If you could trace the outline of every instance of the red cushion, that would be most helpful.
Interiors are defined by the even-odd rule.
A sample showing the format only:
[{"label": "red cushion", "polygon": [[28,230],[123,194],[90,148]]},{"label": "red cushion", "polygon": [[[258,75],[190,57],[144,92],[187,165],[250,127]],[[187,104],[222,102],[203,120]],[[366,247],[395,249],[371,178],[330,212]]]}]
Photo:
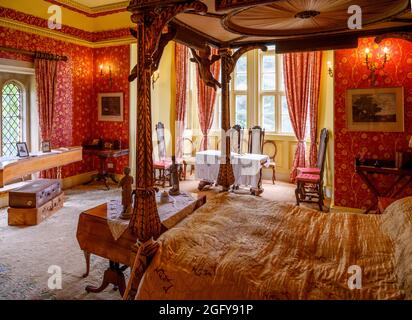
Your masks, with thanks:
[{"label": "red cushion", "polygon": [[167,159],[163,161],[154,161],[153,166],[154,168],[159,169],[165,169],[169,168],[172,164],[173,163]]},{"label": "red cushion", "polygon": [[320,172],[320,169],[318,168],[297,168],[298,172],[304,174],[318,174],[319,176]]},{"label": "red cushion", "polygon": [[306,174],[300,173],[302,174],[298,174],[297,178],[296,176],[297,181],[301,182],[314,183],[319,183],[320,181],[320,176],[316,174]]}]

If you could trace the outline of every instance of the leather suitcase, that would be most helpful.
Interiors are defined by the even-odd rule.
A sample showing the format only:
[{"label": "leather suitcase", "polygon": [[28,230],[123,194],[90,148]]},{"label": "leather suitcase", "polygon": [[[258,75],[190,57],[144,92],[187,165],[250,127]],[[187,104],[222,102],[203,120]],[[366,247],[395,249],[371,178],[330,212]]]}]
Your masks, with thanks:
[{"label": "leather suitcase", "polygon": [[8,224],[11,226],[32,225],[36,225],[49,217],[61,208],[63,207],[64,201],[64,193],[62,192],[61,194],[45,203],[41,207],[37,208],[8,208]]},{"label": "leather suitcase", "polygon": [[9,192],[9,206],[15,208],[38,208],[40,207],[57,196],[62,192],[61,185],[59,180],[49,179],[38,179],[22,187],[13,190]]}]

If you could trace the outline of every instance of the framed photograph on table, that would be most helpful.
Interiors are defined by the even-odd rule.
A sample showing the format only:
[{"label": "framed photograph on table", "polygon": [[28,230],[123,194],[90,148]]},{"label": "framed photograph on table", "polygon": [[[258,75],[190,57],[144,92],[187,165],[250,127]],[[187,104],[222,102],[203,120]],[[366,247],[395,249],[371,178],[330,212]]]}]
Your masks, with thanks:
[{"label": "framed photograph on table", "polygon": [[47,140],[48,141],[42,141],[41,145],[42,147],[42,152],[44,153],[51,152],[51,142]]},{"label": "framed photograph on table", "polygon": [[124,101],[123,92],[116,93],[102,93],[98,94],[98,121],[114,121],[119,122],[123,121],[124,107]]},{"label": "framed photograph on table", "polygon": [[346,105],[347,125],[348,131],[359,131],[404,132],[404,92],[403,87],[397,87],[393,88],[378,88],[356,89],[351,89],[347,90]]},{"label": "framed photograph on table", "polygon": [[20,157],[29,157],[29,153],[28,148],[26,142],[18,142],[17,144],[16,142],[17,150],[17,156]]}]

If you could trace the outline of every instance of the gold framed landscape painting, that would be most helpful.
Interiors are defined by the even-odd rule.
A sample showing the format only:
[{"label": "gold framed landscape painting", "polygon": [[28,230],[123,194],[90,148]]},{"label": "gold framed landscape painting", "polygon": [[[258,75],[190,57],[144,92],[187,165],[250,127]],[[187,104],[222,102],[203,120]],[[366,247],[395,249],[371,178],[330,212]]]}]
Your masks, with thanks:
[{"label": "gold framed landscape painting", "polygon": [[378,88],[356,89],[351,89],[347,90],[346,104],[347,124],[348,131],[370,131],[393,132],[404,132],[404,92],[403,87],[395,87],[393,88]]}]

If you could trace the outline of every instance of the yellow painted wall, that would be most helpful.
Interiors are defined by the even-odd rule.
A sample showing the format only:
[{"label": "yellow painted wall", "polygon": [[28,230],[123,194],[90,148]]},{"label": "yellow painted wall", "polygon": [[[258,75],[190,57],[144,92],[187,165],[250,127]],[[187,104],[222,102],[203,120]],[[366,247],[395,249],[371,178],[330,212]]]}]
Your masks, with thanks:
[{"label": "yellow painted wall", "polygon": [[[333,192],[334,163],[334,78],[329,76],[327,62],[330,61],[334,65],[334,51],[324,51],[323,55],[322,64],[321,87],[319,105],[319,120],[318,124],[319,132],[322,128],[326,128],[330,131],[329,138],[329,142],[327,148],[327,152],[325,168],[325,177],[324,179],[327,192]],[[333,203],[333,195],[332,197],[332,205]]]},{"label": "yellow painted wall", "polygon": [[[126,28],[133,25],[130,18],[131,14],[130,12],[121,12],[109,15],[96,17],[88,17],[85,15],[62,7],[62,24],[68,26],[74,27],[86,31],[93,32]],[[45,19],[49,19],[48,9],[52,4],[48,2],[41,0],[0,0],[0,6],[18,11]]]},{"label": "yellow painted wall", "polygon": [[157,159],[158,149],[157,151],[155,125],[160,121],[165,125],[165,129],[167,149],[167,155],[172,156],[172,135],[171,128],[174,127],[175,101],[175,77],[174,64],[175,42],[170,42],[165,48],[159,67],[159,78],[156,82],[152,91],[151,104],[152,102],[152,118],[154,149],[154,153]]}]

